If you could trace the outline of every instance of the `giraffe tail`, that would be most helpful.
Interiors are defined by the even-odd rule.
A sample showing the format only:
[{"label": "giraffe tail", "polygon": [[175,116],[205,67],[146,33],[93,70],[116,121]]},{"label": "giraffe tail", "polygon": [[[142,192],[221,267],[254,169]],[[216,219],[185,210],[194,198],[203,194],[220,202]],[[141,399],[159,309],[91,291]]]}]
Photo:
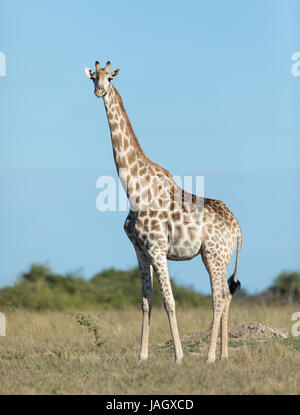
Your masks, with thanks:
[{"label": "giraffe tail", "polygon": [[242,244],[242,236],[240,226],[238,231],[237,238],[237,250],[236,257],[234,274],[228,279],[228,284],[230,292],[232,295],[241,288],[241,284],[239,280],[237,280],[237,273],[238,263],[240,251]]}]

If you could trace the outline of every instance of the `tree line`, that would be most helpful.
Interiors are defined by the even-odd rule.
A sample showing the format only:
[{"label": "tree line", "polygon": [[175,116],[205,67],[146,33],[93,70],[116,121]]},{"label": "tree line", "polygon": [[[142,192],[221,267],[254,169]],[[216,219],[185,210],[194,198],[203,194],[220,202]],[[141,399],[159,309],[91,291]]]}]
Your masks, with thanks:
[{"label": "tree line", "polygon": [[[113,269],[108,269],[96,274],[88,280],[79,275],[69,274],[62,275],[53,272],[49,266],[38,264],[32,264],[27,272],[21,274],[14,286],[0,289],[0,307],[19,308],[28,308],[37,310],[50,309],[56,310],[77,309],[87,309],[109,307],[122,308],[130,306],[136,306],[141,303],[141,282],[139,270],[135,268],[125,271]],[[273,284],[266,290],[255,295],[250,295],[243,289],[233,297],[239,302],[254,302],[281,303],[300,302],[300,272],[283,272],[275,279]],[[197,307],[211,302],[211,297],[197,292],[192,288],[181,286],[171,279],[174,297],[178,306]],[[153,292],[153,306],[162,305],[161,295],[157,281],[154,281]]]}]

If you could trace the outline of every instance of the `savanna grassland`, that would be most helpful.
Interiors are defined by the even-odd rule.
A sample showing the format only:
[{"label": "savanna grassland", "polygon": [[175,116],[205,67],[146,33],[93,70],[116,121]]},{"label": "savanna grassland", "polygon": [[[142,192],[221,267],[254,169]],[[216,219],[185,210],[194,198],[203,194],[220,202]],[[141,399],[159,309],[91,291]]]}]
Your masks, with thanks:
[{"label": "savanna grassland", "polygon": [[[208,342],[183,341],[185,356],[182,366],[174,365],[173,350],[165,343],[170,337],[168,323],[165,311],[160,307],[155,307],[152,313],[150,336],[150,355],[147,362],[139,365],[137,360],[140,340],[141,312],[138,307],[77,312],[18,309],[5,310],[7,324],[6,337],[0,337],[0,394],[300,394],[300,337],[296,338],[291,336],[292,313],[300,310],[300,305],[266,306],[251,304],[246,305],[238,304],[233,302],[230,312],[229,327],[251,322],[259,322],[263,324],[287,329],[291,337],[284,339],[276,339],[230,342],[230,360],[207,365],[205,361]],[[211,322],[212,312],[208,305],[193,308],[177,307],[177,316],[181,337],[208,328]]]}]

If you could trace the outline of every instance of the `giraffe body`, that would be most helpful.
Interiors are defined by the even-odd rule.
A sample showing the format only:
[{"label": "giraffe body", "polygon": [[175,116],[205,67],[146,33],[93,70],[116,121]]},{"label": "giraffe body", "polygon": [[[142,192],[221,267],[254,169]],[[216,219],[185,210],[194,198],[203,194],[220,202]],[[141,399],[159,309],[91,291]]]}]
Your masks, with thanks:
[{"label": "giraffe body", "polygon": [[[215,361],[216,345],[219,327],[221,320],[221,358],[228,358],[227,323],[228,313],[233,291],[238,284],[236,276],[239,252],[241,245],[241,230],[236,218],[222,201],[204,198],[186,192],[177,185],[169,172],[146,157],[137,141],[119,94],[109,81],[119,73],[119,69],[110,73],[110,62],[103,70],[96,61],[96,71],[86,68],[86,73],[94,82],[96,97],[103,97],[110,128],[115,163],[120,179],[129,199],[131,209],[125,221],[124,229],[135,249],[142,279],[142,309],[143,313],[140,360],[147,359],[149,331],[152,302],[153,268],[157,276],[165,308],[168,315],[173,342],[176,362],[180,364],[183,354],[176,321],[175,304],[168,271],[167,260],[189,260],[200,254],[210,277],[213,301],[213,321],[211,339],[207,362]],[[238,247],[234,274],[229,287],[227,280],[227,269],[237,241]]]}]

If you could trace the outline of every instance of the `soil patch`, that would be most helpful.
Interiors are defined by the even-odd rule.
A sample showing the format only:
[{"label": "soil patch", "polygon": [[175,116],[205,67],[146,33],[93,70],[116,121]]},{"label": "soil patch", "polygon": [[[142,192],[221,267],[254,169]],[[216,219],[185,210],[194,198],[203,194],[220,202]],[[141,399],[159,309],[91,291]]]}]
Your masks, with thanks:
[{"label": "soil patch", "polygon": [[[266,326],[260,323],[252,322],[254,323],[247,323],[243,325],[237,327],[233,327],[228,329],[228,335],[229,339],[238,340],[246,340],[255,339],[259,340],[275,338],[281,338],[288,339],[289,335],[287,330],[280,328],[275,328],[270,326]],[[183,342],[198,341],[202,341],[207,342],[209,338],[211,333],[211,328],[206,330],[202,331],[183,336],[182,340]],[[166,345],[172,343],[172,339],[164,343]]]}]

